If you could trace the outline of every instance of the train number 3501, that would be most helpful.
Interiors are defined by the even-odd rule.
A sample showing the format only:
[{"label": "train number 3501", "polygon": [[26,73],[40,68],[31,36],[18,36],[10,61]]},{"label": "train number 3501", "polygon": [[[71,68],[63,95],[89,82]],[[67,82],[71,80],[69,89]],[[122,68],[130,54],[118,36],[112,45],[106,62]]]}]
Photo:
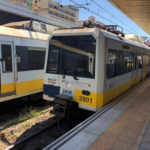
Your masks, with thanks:
[{"label": "train number 3501", "polygon": [[86,102],[87,103],[91,103],[92,105],[92,98],[81,96],[79,96],[79,101]]}]

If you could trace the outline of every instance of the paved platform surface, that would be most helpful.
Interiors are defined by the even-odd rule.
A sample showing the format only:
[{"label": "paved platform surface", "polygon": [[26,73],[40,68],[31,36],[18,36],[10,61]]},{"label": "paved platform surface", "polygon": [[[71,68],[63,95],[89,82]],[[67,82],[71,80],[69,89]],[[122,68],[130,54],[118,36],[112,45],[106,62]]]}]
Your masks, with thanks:
[{"label": "paved platform surface", "polygon": [[150,121],[149,124],[144,134],[143,140],[142,141],[139,147],[139,150],[149,150],[150,148]]},{"label": "paved platform surface", "polygon": [[141,95],[137,97],[136,101],[131,104],[131,106],[116,119],[110,127],[106,130],[104,132],[88,149],[89,150],[99,150],[97,149],[104,150],[150,150],[150,86],[146,88],[146,89]]},{"label": "paved platform surface", "polygon": [[62,140],[61,140],[60,144],[56,145],[57,143],[53,143],[47,146],[44,150],[71,150],[69,149],[78,150],[133,150],[150,150],[150,77],[137,86],[131,90],[130,90],[122,97],[120,102],[119,102],[106,112],[91,122],[86,126],[82,125],[82,122],[79,126],[83,128],[79,132],[72,136],[67,138],[62,136]]}]

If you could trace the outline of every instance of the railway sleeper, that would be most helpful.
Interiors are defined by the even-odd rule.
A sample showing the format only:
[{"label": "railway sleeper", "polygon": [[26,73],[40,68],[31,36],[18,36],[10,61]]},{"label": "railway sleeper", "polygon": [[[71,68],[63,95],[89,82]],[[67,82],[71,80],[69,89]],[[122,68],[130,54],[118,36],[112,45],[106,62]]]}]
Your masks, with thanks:
[{"label": "railway sleeper", "polygon": [[78,110],[79,106],[78,108],[78,103],[72,100],[72,98],[68,96],[61,95],[57,95],[54,99],[53,104],[53,110],[50,112],[53,114],[58,118],[63,119],[69,119],[71,115],[71,113],[77,110]]}]

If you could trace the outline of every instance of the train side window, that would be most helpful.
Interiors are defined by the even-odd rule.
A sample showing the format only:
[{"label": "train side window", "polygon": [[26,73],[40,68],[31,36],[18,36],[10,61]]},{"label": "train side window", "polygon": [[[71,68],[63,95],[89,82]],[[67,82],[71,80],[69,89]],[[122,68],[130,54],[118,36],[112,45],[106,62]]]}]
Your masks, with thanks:
[{"label": "train side window", "polygon": [[121,75],[125,73],[124,59],[124,52],[122,51],[116,51],[116,55],[115,66],[115,75],[117,76]]},{"label": "train side window", "polygon": [[134,52],[128,52],[116,50],[109,49],[108,52],[108,59],[106,69],[106,74],[107,78],[111,78],[117,76],[130,72],[133,72],[131,71],[135,70],[135,64],[136,64]]},{"label": "train side window", "polygon": [[40,70],[44,69],[45,55],[46,49],[44,48],[38,48],[32,47],[28,47],[28,62],[29,62],[28,66],[28,70]]},{"label": "train side window", "polygon": [[116,55],[115,51],[111,50],[109,50],[108,55],[108,59],[106,69],[107,67],[107,74],[106,72],[107,78],[111,78],[115,76],[115,67]]},{"label": "train side window", "polygon": [[136,69],[136,65],[135,56],[134,52],[124,52],[124,61],[125,73],[131,72]]},{"label": "train side window", "polygon": [[46,49],[44,48],[32,47],[20,46],[16,46],[16,52],[17,56],[19,59],[20,60],[17,65],[18,71],[22,71],[35,70],[40,70],[44,69],[45,55],[45,53]]},{"label": "train side window", "polygon": [[3,44],[1,45],[2,59],[2,69],[3,73],[12,72],[12,56],[11,49],[11,45]]},{"label": "train side window", "polygon": [[109,49],[108,51],[108,55],[107,70],[107,74],[106,72],[107,78],[111,78],[125,73],[126,68],[124,66],[124,52],[122,51],[115,50]]},{"label": "train side window", "polygon": [[138,63],[138,67],[140,70],[143,66],[143,56],[140,54],[139,53],[137,57]]}]

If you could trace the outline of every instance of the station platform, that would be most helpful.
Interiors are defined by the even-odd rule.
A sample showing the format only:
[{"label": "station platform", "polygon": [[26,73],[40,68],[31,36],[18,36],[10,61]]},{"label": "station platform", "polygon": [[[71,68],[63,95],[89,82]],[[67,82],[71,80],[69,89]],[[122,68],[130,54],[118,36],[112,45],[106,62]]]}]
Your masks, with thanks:
[{"label": "station platform", "polygon": [[87,120],[79,125],[74,129],[73,129],[43,149],[46,150],[52,150],[56,149],[61,150],[71,150],[69,149],[78,150],[86,150],[84,149],[91,150],[150,150],[150,77],[144,81],[133,88],[117,99],[122,99],[113,105],[109,104],[111,108],[100,114],[102,115],[95,115],[99,112],[96,113]]}]

